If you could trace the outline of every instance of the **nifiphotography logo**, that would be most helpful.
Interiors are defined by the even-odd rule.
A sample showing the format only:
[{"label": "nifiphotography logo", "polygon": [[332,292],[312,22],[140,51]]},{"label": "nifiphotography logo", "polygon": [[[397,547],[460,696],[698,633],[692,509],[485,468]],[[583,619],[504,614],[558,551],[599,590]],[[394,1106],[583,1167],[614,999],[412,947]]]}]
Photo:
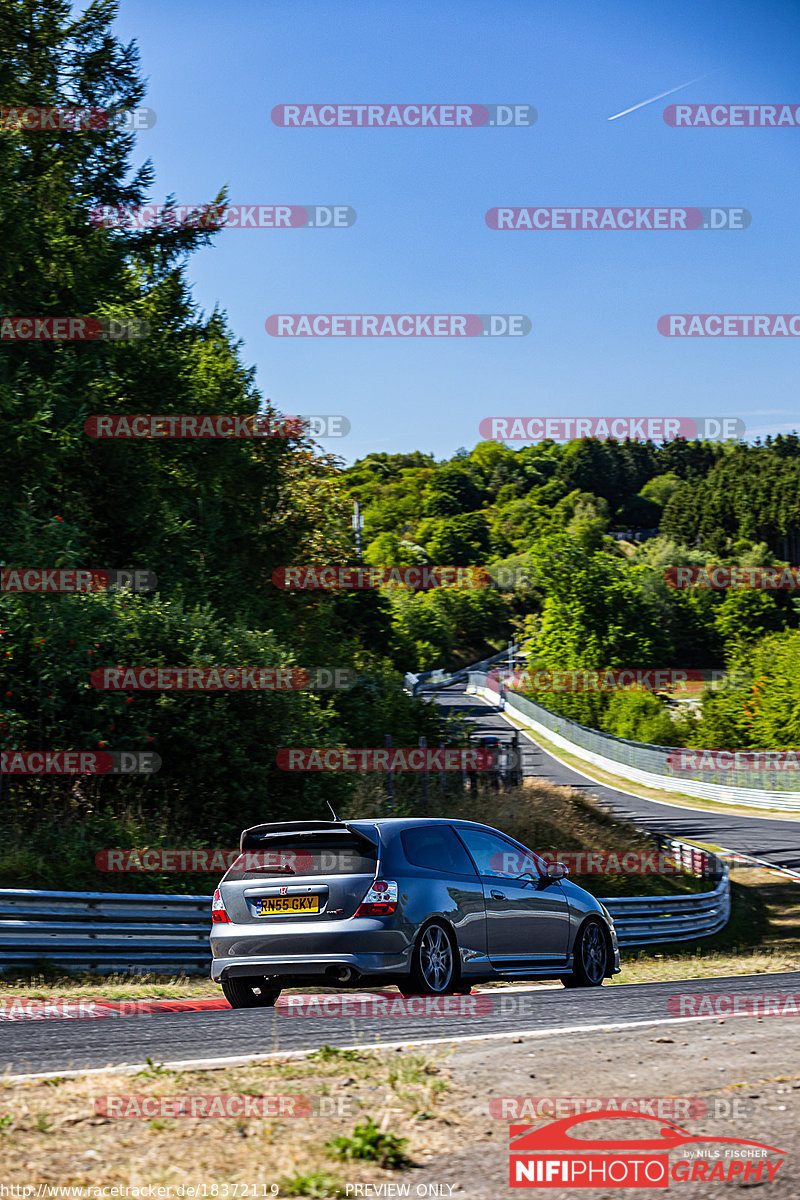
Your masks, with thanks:
[{"label": "nifiphotography logo", "polygon": [[[544,1126],[510,1125],[510,1187],[593,1188],[603,1187],[668,1188],[671,1182],[730,1182],[745,1187],[773,1181],[786,1152],[759,1142],[734,1137],[694,1135],[678,1125],[639,1113],[608,1110],[570,1116]],[[641,1130],[641,1137],[599,1138],[596,1121],[635,1121]],[[670,1151],[677,1151],[671,1163]]]}]

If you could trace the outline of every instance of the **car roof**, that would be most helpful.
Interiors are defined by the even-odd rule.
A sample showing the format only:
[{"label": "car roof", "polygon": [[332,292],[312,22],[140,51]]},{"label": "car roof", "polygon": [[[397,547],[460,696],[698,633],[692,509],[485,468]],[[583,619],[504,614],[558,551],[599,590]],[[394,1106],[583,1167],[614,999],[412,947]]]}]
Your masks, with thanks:
[{"label": "car roof", "polygon": [[445,816],[432,816],[426,817],[377,818],[348,819],[347,824],[355,826],[364,825],[375,826],[392,830],[438,824],[458,825],[460,827],[494,828],[483,823]]},{"label": "car roof", "polygon": [[262,834],[262,836],[282,836],[342,833],[349,828],[355,831],[372,828],[380,828],[390,835],[406,829],[445,824],[461,828],[489,829],[513,841],[518,841],[512,835],[504,833],[493,826],[456,817],[440,816],[426,817],[377,817],[357,818],[334,821],[273,822],[249,827],[243,831],[242,837],[248,834]]}]

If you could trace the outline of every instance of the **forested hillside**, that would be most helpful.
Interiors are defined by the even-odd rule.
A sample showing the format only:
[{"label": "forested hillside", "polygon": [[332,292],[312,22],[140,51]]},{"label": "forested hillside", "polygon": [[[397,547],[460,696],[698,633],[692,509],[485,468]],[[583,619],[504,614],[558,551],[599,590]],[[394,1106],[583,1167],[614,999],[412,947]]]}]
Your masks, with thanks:
[{"label": "forested hillside", "polygon": [[[0,314],[33,317],[89,316],[145,319],[151,334],[138,341],[0,341],[0,566],[7,568],[135,568],[156,573],[157,593],[0,594],[0,750],[150,750],[161,756],[161,771],[146,778],[0,776],[3,854],[56,853],[75,827],[92,843],[113,846],[134,829],[147,841],[163,834],[175,844],[232,844],[247,822],[302,813],[329,815],[322,798],[348,795],[352,779],[281,773],[274,758],[282,745],[381,745],[390,730],[397,746],[444,736],[434,711],[404,695],[392,654],[389,604],[377,594],[336,595],[280,591],[270,582],[273,568],[293,562],[347,562],[352,558],[350,516],[337,464],[304,436],[226,440],[92,440],[83,430],[90,414],[245,414],[274,412],[258,392],[223,311],[202,313],[192,301],[187,264],[195,247],[214,241],[213,223],[165,226],[139,231],[100,227],[89,220],[95,205],[134,205],[159,194],[150,167],[132,163],[134,136],[111,126],[82,130],[4,130],[0,142]],[[1,91],[7,106],[46,104],[128,112],[144,99],[136,51],[116,42],[110,31],[115,5],[96,3],[73,21],[66,4],[5,6]],[[354,689],[338,692],[158,693],[97,691],[89,682],[92,669],[114,666],[349,666],[360,676]]]},{"label": "forested hillside", "polygon": [[426,455],[370,455],[345,472],[345,484],[365,512],[365,558],[371,563],[488,564],[500,586],[470,591],[391,592],[395,652],[418,669],[459,665],[499,647],[509,635],[525,642],[531,666],[585,669],[623,667],[729,668],[755,678],[747,685],[704,696],[702,721],[697,713],[669,714],[664,699],[647,693],[541,694],[536,698],[568,716],[625,737],[664,744],[779,747],[798,744],[800,729],[792,679],[799,676],[798,602],[791,590],[675,590],[664,578],[665,568],[680,565],[800,563],[800,439],[793,433],[755,444],[676,441],[662,445],[585,439],[564,445],[548,442],[518,450],[486,441],[439,464]]},{"label": "forested hillside", "polygon": [[[94,223],[93,209],[161,199],[150,165],[133,162],[133,135],[111,124],[81,131],[4,129],[0,144],[0,315],[38,318],[76,316],[146,320],[150,335],[138,340],[0,341],[0,567],[141,569],[159,577],[155,593],[0,594],[0,750],[152,750],[163,760],[159,774],[145,778],[0,776],[5,856],[54,853],[77,828],[89,847],[158,839],[189,845],[234,838],[244,823],[282,816],[320,814],[354,787],[347,775],[287,774],[276,767],[277,750],[286,746],[383,746],[387,733],[398,746],[451,739],[434,710],[402,692],[403,671],[462,665],[501,647],[510,636],[526,643],[532,664],[554,667],[737,666],[754,676],[747,688],[706,696],[702,714],[674,720],[661,699],[649,694],[550,696],[547,702],[581,720],[639,740],[710,745],[792,745],[800,739],[798,607],[790,592],[679,592],[666,585],[663,568],[677,564],[797,562],[800,548],[800,442],[794,434],[762,444],[549,442],[518,450],[487,441],[439,463],[427,454],[372,454],[347,469],[302,433],[264,439],[92,439],[83,426],[92,414],[272,414],[222,310],[205,313],[191,300],[191,251],[215,240],[214,208],[226,195],[211,196],[204,220],[133,230]],[[110,35],[113,4],[100,2],[72,21],[68,4],[6,6],[1,89],[5,106],[70,105],[121,112],[135,108],[145,97],[136,52]],[[358,677],[352,690],[201,694],[97,691],[89,678],[93,669],[114,666],[349,667]],[[516,573],[514,585],[339,592],[283,590],[272,585],[273,569],[291,564],[342,564],[355,561],[351,517],[356,497],[364,515],[364,560],[371,565],[481,565]]]}]

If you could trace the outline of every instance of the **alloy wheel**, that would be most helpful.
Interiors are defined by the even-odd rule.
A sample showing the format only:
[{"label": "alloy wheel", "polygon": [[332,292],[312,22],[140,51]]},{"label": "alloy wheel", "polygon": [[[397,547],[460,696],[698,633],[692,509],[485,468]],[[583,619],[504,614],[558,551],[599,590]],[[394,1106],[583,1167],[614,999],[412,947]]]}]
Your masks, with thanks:
[{"label": "alloy wheel", "polygon": [[581,942],[581,962],[584,973],[588,981],[595,985],[602,982],[606,972],[607,958],[607,951],[605,939],[600,926],[593,921],[584,931]]},{"label": "alloy wheel", "polygon": [[422,936],[420,947],[420,969],[425,982],[431,992],[444,992],[452,980],[453,972],[453,952],[449,937],[440,925],[432,925],[425,930]]}]

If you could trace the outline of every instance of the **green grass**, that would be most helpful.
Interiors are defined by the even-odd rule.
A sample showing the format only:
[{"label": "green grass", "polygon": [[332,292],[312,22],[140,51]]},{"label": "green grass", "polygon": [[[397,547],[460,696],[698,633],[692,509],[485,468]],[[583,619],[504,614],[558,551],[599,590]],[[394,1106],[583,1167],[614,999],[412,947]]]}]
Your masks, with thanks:
[{"label": "green grass", "polygon": [[325,1044],[317,1050],[311,1053],[307,1056],[310,1061],[318,1061],[326,1063],[332,1061],[358,1061],[362,1059],[363,1055],[358,1050],[341,1048],[332,1046]]},{"label": "green grass", "polygon": [[151,1079],[163,1074],[170,1074],[169,1069],[164,1066],[163,1063],[155,1063],[148,1055],[145,1059],[147,1066],[146,1068],[136,1073],[136,1078]]},{"label": "green grass", "polygon": [[346,1192],[345,1184],[339,1181],[328,1173],[324,1171],[316,1171],[308,1173],[300,1173],[281,1181],[281,1195],[304,1197],[310,1197],[314,1200],[326,1200],[330,1198],[344,1196]]},{"label": "green grass", "polygon": [[369,1116],[366,1121],[355,1126],[352,1135],[344,1135],[333,1140],[327,1144],[338,1156],[346,1159],[369,1160],[388,1170],[398,1170],[414,1165],[402,1150],[407,1140],[390,1133],[381,1132],[373,1120]]},{"label": "green grass", "polygon": [[616,984],[787,972],[800,969],[800,890],[796,885],[777,880],[767,873],[748,870],[733,874],[731,881],[731,914],[728,925],[716,934],[696,941],[677,942],[622,952],[622,973],[611,981]]},{"label": "green grass", "polygon": [[[94,864],[98,851],[110,849],[155,848],[208,849],[210,843],[198,841],[196,831],[188,830],[156,814],[124,811],[120,813],[78,813],[57,819],[45,813],[8,818],[4,814],[0,826],[0,888],[22,887],[60,890],[181,894],[211,894],[219,876],[205,873],[127,871],[123,873],[102,871]],[[238,846],[237,834],[221,838],[217,845],[225,850]]]}]

